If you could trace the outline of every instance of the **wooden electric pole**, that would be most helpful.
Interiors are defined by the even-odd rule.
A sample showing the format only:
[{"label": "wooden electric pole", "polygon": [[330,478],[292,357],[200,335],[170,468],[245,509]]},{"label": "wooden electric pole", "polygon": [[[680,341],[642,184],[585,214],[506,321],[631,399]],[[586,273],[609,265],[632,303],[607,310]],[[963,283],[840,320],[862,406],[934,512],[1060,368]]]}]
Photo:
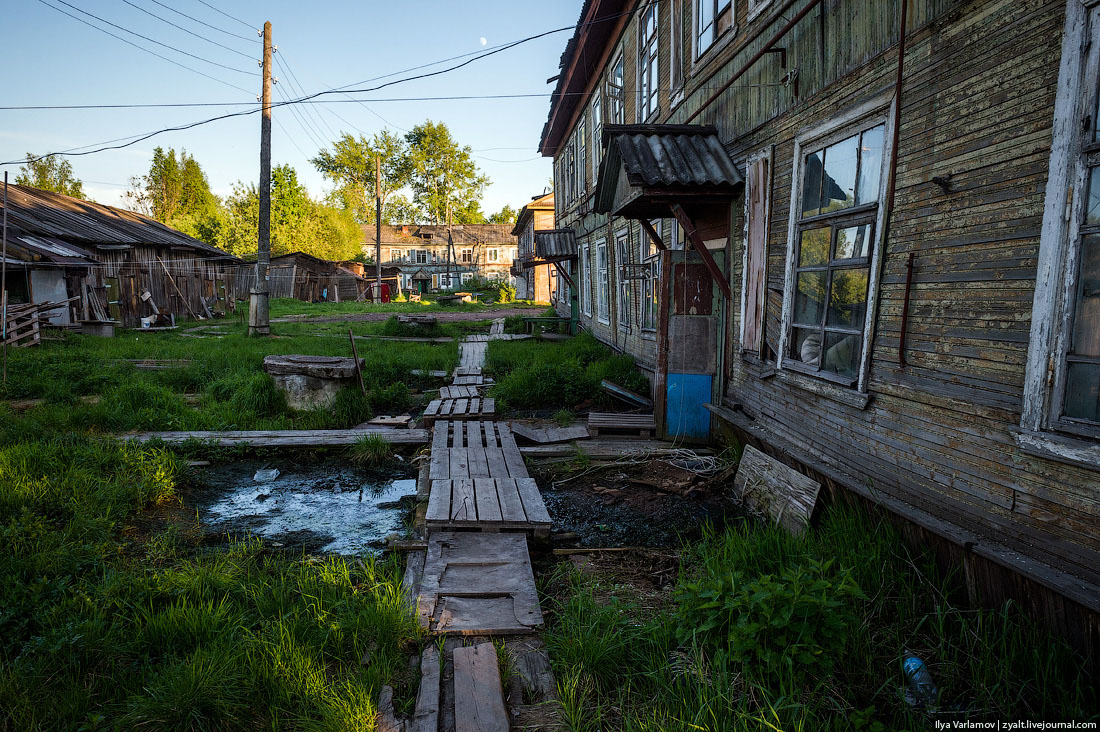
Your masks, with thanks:
[{"label": "wooden electric pole", "polygon": [[256,282],[250,293],[250,301],[248,335],[257,336],[270,335],[269,312],[268,270],[270,258],[271,132],[272,115],[271,106],[272,78],[271,74],[272,58],[272,27],[270,22],[265,22],[263,32],[263,74],[260,157],[258,246],[258,256],[256,266]]},{"label": "wooden electric pole", "polygon": [[376,250],[375,254],[376,266],[376,277],[375,290],[377,301],[381,301],[382,297],[381,251],[381,223],[382,205],[381,188],[380,155],[376,155]]}]

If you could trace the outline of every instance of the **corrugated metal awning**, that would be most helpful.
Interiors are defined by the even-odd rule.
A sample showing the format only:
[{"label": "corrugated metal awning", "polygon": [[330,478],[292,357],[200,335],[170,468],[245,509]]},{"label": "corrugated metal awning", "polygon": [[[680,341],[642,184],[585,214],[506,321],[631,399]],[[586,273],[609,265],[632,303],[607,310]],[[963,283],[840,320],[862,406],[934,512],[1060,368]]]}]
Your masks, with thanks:
[{"label": "corrugated metal awning", "polygon": [[575,257],[577,252],[575,233],[572,229],[554,229],[535,232],[535,253],[537,257],[547,260],[551,260]]},{"label": "corrugated metal awning", "polygon": [[745,181],[722,145],[716,128],[711,125],[606,125],[601,140],[606,148],[597,186],[595,208],[597,212],[648,218],[667,215],[668,201],[682,199],[718,199],[732,197]]}]

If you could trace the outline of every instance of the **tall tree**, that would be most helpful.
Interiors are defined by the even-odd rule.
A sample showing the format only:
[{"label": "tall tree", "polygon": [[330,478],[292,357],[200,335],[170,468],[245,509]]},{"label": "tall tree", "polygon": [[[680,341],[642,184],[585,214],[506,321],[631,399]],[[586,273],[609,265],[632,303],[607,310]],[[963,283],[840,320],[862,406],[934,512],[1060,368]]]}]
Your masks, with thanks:
[{"label": "tall tree", "polygon": [[74,176],[71,162],[55,155],[51,155],[36,159],[32,153],[27,152],[27,163],[21,167],[14,183],[83,199],[85,198],[81,180]]},{"label": "tall tree", "polygon": [[405,137],[413,166],[411,185],[415,202],[425,218],[435,224],[447,223],[449,217],[456,223],[463,223],[459,218],[472,219],[480,215],[480,202],[489,180],[482,174],[473,161],[471,147],[458,145],[445,124],[428,121],[413,128]]},{"label": "tall tree", "polygon": [[515,225],[517,218],[517,211],[507,204],[498,212],[493,214],[488,217],[488,223],[493,224],[502,224]]},{"label": "tall tree", "polygon": [[347,199],[358,221],[364,224],[374,223],[375,216],[376,158],[381,157],[381,180],[382,220],[386,223],[396,223],[400,220],[393,215],[403,213],[405,201],[397,192],[411,183],[412,166],[406,142],[399,136],[387,130],[383,130],[368,141],[363,135],[356,138],[346,132],[333,145],[331,150],[321,150],[311,162],[322,174],[348,193]]},{"label": "tall tree", "polygon": [[127,197],[132,208],[217,247],[225,222],[225,213],[218,198],[211,191],[208,180],[199,163],[183,149],[177,154],[173,147],[166,150],[158,146],[154,151],[149,170],[145,175],[132,178]]}]

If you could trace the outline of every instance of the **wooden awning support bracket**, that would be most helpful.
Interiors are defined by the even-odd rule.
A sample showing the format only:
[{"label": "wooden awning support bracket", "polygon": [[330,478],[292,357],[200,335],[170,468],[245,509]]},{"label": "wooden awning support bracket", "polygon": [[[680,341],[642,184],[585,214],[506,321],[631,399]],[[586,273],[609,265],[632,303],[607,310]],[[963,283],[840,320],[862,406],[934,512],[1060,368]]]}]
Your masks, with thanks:
[{"label": "wooden awning support bracket", "polygon": [[664,251],[667,249],[660,236],[648,219],[638,219],[642,227],[649,236],[655,247],[660,251]]},{"label": "wooden awning support bracket", "polygon": [[673,214],[685,231],[686,239],[699,254],[706,269],[721,291],[727,301],[732,301],[732,293],[728,282],[699,235],[694,223],[690,217],[679,204],[673,203],[670,207]]},{"label": "wooden awning support bracket", "polygon": [[553,265],[558,273],[565,279],[569,286],[573,289],[577,289],[575,284],[568,272],[563,268],[559,262],[552,262]]}]

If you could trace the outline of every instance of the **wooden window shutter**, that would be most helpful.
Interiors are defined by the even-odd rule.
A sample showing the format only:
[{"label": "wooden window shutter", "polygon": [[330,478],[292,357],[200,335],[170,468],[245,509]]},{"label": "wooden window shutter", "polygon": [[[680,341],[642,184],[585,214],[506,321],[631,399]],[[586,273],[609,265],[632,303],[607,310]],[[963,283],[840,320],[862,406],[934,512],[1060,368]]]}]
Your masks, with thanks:
[{"label": "wooden window shutter", "polygon": [[745,289],[743,321],[743,349],[757,354],[761,352],[764,319],[767,258],[767,201],[769,177],[768,158],[762,157],[747,166],[746,191],[747,212],[748,216],[744,284]]}]

